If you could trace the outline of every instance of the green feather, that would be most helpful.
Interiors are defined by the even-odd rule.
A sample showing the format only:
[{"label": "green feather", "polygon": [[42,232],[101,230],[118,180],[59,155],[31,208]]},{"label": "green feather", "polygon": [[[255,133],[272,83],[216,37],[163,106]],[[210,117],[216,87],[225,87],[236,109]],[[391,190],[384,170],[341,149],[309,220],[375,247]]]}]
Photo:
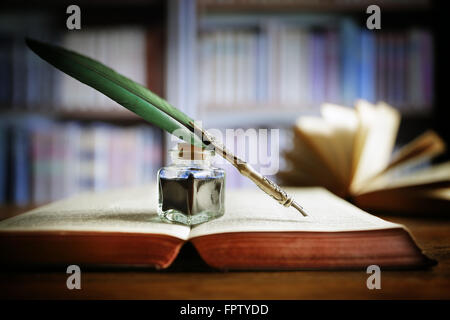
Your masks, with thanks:
[{"label": "green feather", "polygon": [[194,130],[192,124],[194,120],[145,87],[118,73],[112,69],[97,61],[72,51],[67,50],[61,47],[51,45],[27,38],[26,43],[31,50],[46,61],[63,72],[101,92],[129,110],[135,113],[147,121],[172,134],[177,130],[177,136],[195,145],[201,146],[202,142],[197,136],[193,134]]}]

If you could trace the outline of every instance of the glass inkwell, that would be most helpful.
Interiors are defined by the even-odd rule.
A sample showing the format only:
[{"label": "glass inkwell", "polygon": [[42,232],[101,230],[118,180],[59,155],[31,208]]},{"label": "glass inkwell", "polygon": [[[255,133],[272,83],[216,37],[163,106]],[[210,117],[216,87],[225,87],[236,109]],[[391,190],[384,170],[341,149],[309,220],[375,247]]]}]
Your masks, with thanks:
[{"label": "glass inkwell", "polygon": [[161,168],[158,172],[158,215],[164,220],[189,225],[194,225],[209,221],[224,214],[225,174],[223,169],[217,168],[212,166],[212,161],[215,154],[214,150],[207,149],[196,147],[186,143],[179,143],[176,148],[170,150],[169,154],[172,162],[169,166]]}]

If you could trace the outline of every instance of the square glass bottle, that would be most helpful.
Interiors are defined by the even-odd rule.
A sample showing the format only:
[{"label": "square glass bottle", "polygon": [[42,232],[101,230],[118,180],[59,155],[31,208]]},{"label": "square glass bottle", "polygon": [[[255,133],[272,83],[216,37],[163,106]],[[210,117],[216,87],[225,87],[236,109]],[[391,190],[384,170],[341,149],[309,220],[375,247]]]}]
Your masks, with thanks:
[{"label": "square glass bottle", "polygon": [[224,215],[225,181],[225,174],[223,169],[217,168],[212,166],[212,160],[215,154],[213,150],[199,148],[186,143],[179,143],[175,149],[170,150],[170,154],[171,162],[169,166],[161,168],[158,172],[157,178],[158,182],[158,214],[162,219],[187,225],[194,225],[205,222]]}]

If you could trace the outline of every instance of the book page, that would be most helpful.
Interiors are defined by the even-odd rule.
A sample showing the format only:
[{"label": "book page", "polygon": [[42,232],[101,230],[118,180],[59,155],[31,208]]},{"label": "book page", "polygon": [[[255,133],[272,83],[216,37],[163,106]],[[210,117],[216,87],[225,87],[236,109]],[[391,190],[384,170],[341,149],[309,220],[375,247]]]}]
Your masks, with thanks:
[{"label": "book page", "polygon": [[58,201],[23,214],[4,220],[0,222],[0,232],[7,231],[75,231],[98,232],[112,232],[160,234],[171,236],[184,240],[188,239],[190,228],[183,225],[164,223],[160,220],[157,214],[157,189],[153,186],[135,188],[121,189],[105,192],[81,194],[65,200]]},{"label": "book page", "polygon": [[384,103],[379,103],[375,106],[365,101],[359,100],[356,105],[357,111],[360,121],[360,125],[356,135],[354,156],[353,161],[353,177],[350,189],[351,193],[357,193],[368,179],[372,178],[381,172],[388,166],[397,134],[400,121],[400,115],[398,111]]},{"label": "book page", "polygon": [[292,149],[284,153],[288,165],[286,169],[278,173],[277,177],[285,184],[293,186],[322,186],[340,195],[347,195],[351,177],[353,147],[358,123],[355,109],[327,103],[321,106],[322,118],[314,117],[303,117],[299,119],[294,130],[295,135]]},{"label": "book page", "polygon": [[393,156],[391,161],[386,169],[388,170],[405,164],[416,163],[428,160],[444,152],[446,147],[445,143],[439,135],[432,130],[428,130],[415,139],[404,146],[396,152]]},{"label": "book page", "polygon": [[421,178],[417,179],[416,174],[422,171],[434,182],[444,181],[445,171],[441,176],[421,170],[410,171],[420,164],[430,160],[445,150],[445,143],[434,131],[427,131],[397,151],[393,156],[391,161],[384,171],[369,179],[357,190],[354,190],[353,194],[354,196],[381,189],[395,187],[400,183],[404,186],[409,185],[418,185],[422,183]]},{"label": "book page", "polygon": [[400,228],[400,225],[388,222],[371,215],[361,210],[324,189],[317,188],[286,188],[287,192],[292,195],[297,202],[301,204],[308,213],[309,217],[302,217],[295,209],[284,207],[262,191],[258,190],[231,190],[227,192],[225,214],[219,218],[192,228],[190,238],[212,234],[232,232],[286,232],[290,231],[307,232],[336,232],[357,231],[376,230],[394,228]]},{"label": "book page", "polygon": [[292,149],[283,153],[287,164],[285,169],[277,173],[277,177],[282,184],[294,186],[322,186],[337,193],[341,192],[346,190],[345,186],[333,174],[314,151],[307,145],[303,138],[296,136],[294,140]]},{"label": "book page", "polygon": [[410,187],[433,185],[434,184],[450,183],[450,161],[422,169],[399,176],[394,169],[383,174],[370,181],[370,183],[364,186],[358,194],[362,194],[380,190],[389,190]]},{"label": "book page", "polygon": [[366,213],[322,188],[289,188],[285,189],[311,214],[305,218],[292,208],[285,208],[259,189],[228,190],[226,194],[226,211],[223,217],[192,227],[162,222],[156,214],[156,190],[153,186],[117,190],[98,193],[87,193],[50,204],[0,222],[0,232],[11,231],[60,231],[113,232],[159,234],[171,236],[184,240],[202,235],[227,232],[276,232],[293,231],[316,232],[335,232],[372,230],[401,227]]},{"label": "book page", "polygon": [[349,186],[352,173],[352,161],[355,138],[358,126],[358,120],[356,112],[353,108],[345,107],[328,103],[326,103],[321,106],[321,114],[326,121],[333,126],[333,134],[336,140],[335,151],[336,158],[332,159],[336,164],[337,170],[341,172],[347,187]]},{"label": "book page", "polygon": [[343,170],[348,162],[342,154],[342,140],[338,134],[340,127],[336,124],[329,122],[325,119],[312,116],[303,116],[298,119],[296,123],[295,129],[300,136],[309,144],[311,149],[315,152],[332,174],[343,184],[348,180],[345,170]]}]

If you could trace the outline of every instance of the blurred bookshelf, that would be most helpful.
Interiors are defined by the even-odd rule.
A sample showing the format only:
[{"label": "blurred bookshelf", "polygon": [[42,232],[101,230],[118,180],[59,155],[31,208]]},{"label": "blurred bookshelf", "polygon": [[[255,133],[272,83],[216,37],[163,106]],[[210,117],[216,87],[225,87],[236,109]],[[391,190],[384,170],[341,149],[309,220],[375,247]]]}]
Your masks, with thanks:
[{"label": "blurred bookshelf", "polygon": [[[374,103],[384,101],[398,109],[402,115],[402,119],[397,146],[409,141],[427,129],[439,127],[436,123],[437,113],[435,90],[436,80],[435,22],[433,16],[437,10],[431,1],[378,1],[382,14],[382,30],[370,30],[366,29],[366,8],[374,2],[370,1],[327,0],[323,1],[298,0],[197,0],[184,3],[192,7],[183,18],[184,23],[178,33],[187,35],[191,42],[182,44],[185,58],[177,70],[179,76],[172,76],[175,80],[189,79],[189,84],[185,87],[178,85],[176,97],[183,97],[175,105],[182,105],[204,123],[206,128],[275,128],[280,130],[280,152],[289,145],[290,131],[297,118],[303,115],[319,115],[319,108],[322,103],[327,102],[353,107],[355,101],[362,98]],[[242,181],[235,181],[234,177],[228,180],[233,185],[242,185]]]},{"label": "blurred bookshelf", "polygon": [[383,8],[383,30],[368,30],[365,26],[365,10],[370,1],[300,1],[198,0],[197,40],[198,88],[197,95],[199,118],[206,119],[217,117],[219,111],[223,122],[228,125],[236,119],[234,112],[252,112],[252,123],[259,118],[265,124],[270,113],[274,114],[274,124],[294,124],[295,115],[316,114],[320,104],[324,102],[353,106],[355,100],[362,98],[371,102],[384,101],[399,109],[404,119],[431,116],[433,112],[434,94],[434,60],[432,27],[427,19],[416,20],[417,13],[431,11],[430,1],[383,1],[377,4]]},{"label": "blurred bookshelf", "polygon": [[[435,87],[443,84],[436,81],[436,41],[434,29],[432,2],[423,0],[394,0],[376,1],[382,11],[382,30],[365,30],[366,8],[372,1],[332,0],[169,0],[113,0],[78,1],[82,11],[82,31],[68,31],[65,25],[67,1],[3,1],[0,5],[0,86],[0,144],[5,152],[0,160],[0,203],[28,204],[49,201],[86,190],[99,190],[119,186],[130,186],[151,181],[159,168],[166,160],[164,155],[170,146],[168,135],[144,123],[140,118],[88,87],[54,69],[27,50],[23,41],[24,35],[67,47],[101,61],[136,81],[145,85],[194,118],[202,120],[206,128],[275,128],[282,129],[280,143],[287,144],[290,129],[300,115],[318,115],[320,103],[329,102],[352,106],[355,99],[364,98],[373,102],[383,100],[400,109],[403,117],[399,138],[407,141],[428,127],[433,127],[443,108],[436,100]],[[86,167],[84,178],[69,175],[74,173],[62,163],[71,149],[79,150],[73,166]],[[244,186],[243,178],[231,171],[227,180],[227,186]],[[140,168],[118,178],[120,167]],[[147,152],[140,164],[136,156],[142,147]],[[90,142],[86,152],[80,151],[83,139]],[[107,141],[108,148],[95,147],[97,142]],[[67,187],[68,180],[77,180],[78,186]],[[114,146],[116,139],[125,147],[122,151]],[[68,138],[65,149],[58,136]],[[68,191],[57,190],[65,184]],[[107,175],[101,167],[110,168]],[[90,132],[82,139],[83,131]],[[46,151],[52,156],[43,157]]]},{"label": "blurred bookshelf", "polygon": [[385,10],[393,11],[404,10],[416,10],[429,9],[431,5],[431,1],[427,0],[383,0],[374,2],[370,0],[198,0],[199,9],[203,11],[214,12],[241,12],[245,11],[250,12],[279,12],[304,11],[315,12],[313,11],[328,12],[359,11],[370,5],[375,4],[381,7]]},{"label": "blurred bookshelf", "polygon": [[80,1],[82,30],[70,31],[66,29],[66,9],[70,1],[43,1],[4,1],[0,6],[0,86],[0,145],[2,149],[0,160],[0,204],[10,209],[16,205],[27,208],[31,205],[43,204],[85,191],[148,184],[155,180],[156,172],[164,160],[163,149],[164,137],[160,129],[153,127],[134,114],[101,94],[55,69],[28,50],[24,41],[26,36],[69,48],[98,60],[140,83],[144,84],[160,95],[164,95],[164,83],[166,12],[165,1]]},{"label": "blurred bookshelf", "polygon": [[[241,108],[237,105],[238,113],[231,110],[226,110],[226,107],[216,106],[214,108],[210,107],[208,111],[204,113],[204,124],[210,127],[217,128],[239,128],[264,126],[268,128],[287,128],[291,127],[299,116],[320,116],[319,110],[314,106],[310,106],[305,108],[300,112],[287,105],[284,110],[278,105],[254,105],[252,106],[246,105],[246,108]],[[433,116],[430,110],[421,110],[413,109],[402,111],[402,118],[404,122],[408,122],[418,120],[430,121]]]}]

